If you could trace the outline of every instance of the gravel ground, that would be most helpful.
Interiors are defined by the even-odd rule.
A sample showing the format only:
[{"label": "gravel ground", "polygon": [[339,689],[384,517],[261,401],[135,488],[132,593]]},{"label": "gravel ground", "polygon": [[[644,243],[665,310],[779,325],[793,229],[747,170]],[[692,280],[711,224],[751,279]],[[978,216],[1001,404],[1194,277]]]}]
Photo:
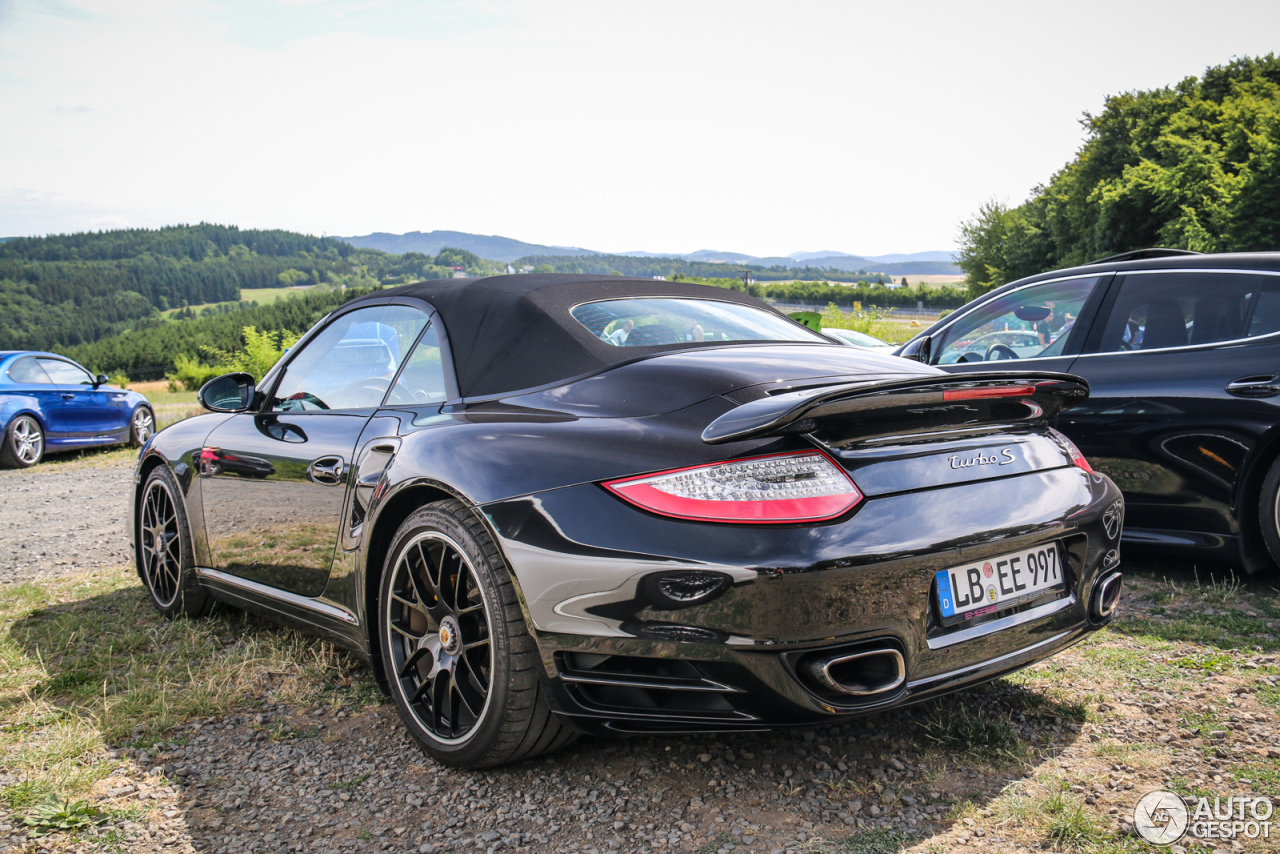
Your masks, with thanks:
[{"label": "gravel ground", "polygon": [[68,460],[58,457],[31,470],[0,470],[0,585],[35,577],[73,573],[96,567],[121,565],[131,561],[127,533],[128,495],[134,456],[120,451]]},{"label": "gravel ground", "polygon": [[[387,703],[337,708],[332,705],[247,707],[242,714],[191,722],[150,750],[104,745],[114,771],[94,792],[95,804],[134,815],[76,836],[27,841],[12,819],[0,815],[0,850],[170,852],[174,851],[623,852],[921,852],[1139,850],[1127,822],[1141,793],[1170,786],[1234,794],[1259,791],[1258,768],[1280,780],[1276,658],[1256,650],[1241,650],[1228,665],[1206,665],[1190,679],[1167,675],[1222,651],[1180,640],[1155,647],[1114,631],[1027,671],[1027,681],[1003,680],[956,695],[944,704],[917,707],[815,730],[738,735],[581,741],[559,754],[507,768],[470,773],[436,766],[413,746]],[[123,530],[129,462],[96,466],[74,463],[0,475],[0,578],[7,581],[128,562]],[[1206,610],[1202,601],[1180,599],[1152,578],[1131,581],[1120,619],[1138,616],[1155,624]],[[939,722],[967,712],[975,721],[1000,720],[1012,739],[1002,750],[966,751],[954,741],[938,744]],[[1048,791],[1067,794],[1103,835],[1087,845],[1036,825]],[[1259,612],[1263,629],[1280,627],[1273,614]],[[1018,814],[1018,798],[1043,805]],[[0,786],[13,782],[0,767]]]}]

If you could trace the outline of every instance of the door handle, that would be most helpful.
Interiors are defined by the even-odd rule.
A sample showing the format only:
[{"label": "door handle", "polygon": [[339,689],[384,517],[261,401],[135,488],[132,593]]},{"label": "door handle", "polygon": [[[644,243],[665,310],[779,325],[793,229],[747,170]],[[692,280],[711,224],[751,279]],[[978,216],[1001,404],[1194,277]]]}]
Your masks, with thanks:
[{"label": "door handle", "polygon": [[344,462],[341,457],[329,456],[315,460],[307,468],[308,477],[314,482],[326,486],[333,486],[342,483],[344,471]]},{"label": "door handle", "polygon": [[75,396],[74,393],[63,393],[59,396],[64,400],[68,401],[73,400]]},{"label": "door handle", "polygon": [[1225,389],[1230,394],[1241,397],[1256,398],[1275,396],[1280,393],[1280,377],[1276,374],[1243,377],[1228,383]]}]

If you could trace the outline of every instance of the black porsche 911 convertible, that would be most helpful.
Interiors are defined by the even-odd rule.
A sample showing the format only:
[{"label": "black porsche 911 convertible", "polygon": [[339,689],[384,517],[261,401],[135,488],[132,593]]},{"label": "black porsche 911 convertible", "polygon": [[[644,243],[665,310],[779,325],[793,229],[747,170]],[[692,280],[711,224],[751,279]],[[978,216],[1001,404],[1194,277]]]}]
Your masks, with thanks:
[{"label": "black porsche 911 convertible", "polygon": [[[525,275],[407,285],[355,298],[321,321],[262,379],[235,373],[212,380],[199,393],[207,413],[154,435],[139,455],[131,526],[138,572],[164,614],[201,616],[216,599],[317,631],[364,654],[426,753],[450,765],[477,767],[525,759],[566,744],[577,733],[678,733],[821,724],[944,694],[1026,666],[1069,646],[1108,621],[1119,597],[1120,492],[1045,420],[1088,395],[1084,381],[1063,373],[1001,372],[954,375],[914,362],[834,344],[747,295],[717,288],[614,277]],[[253,460],[251,477],[225,461]]]}]

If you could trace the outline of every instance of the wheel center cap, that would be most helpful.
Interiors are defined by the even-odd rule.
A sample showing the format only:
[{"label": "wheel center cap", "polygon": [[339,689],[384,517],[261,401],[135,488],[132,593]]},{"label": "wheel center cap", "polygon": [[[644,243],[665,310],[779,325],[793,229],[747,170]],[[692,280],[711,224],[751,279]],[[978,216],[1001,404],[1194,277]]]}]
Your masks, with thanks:
[{"label": "wheel center cap", "polygon": [[450,656],[458,653],[461,647],[460,629],[456,621],[452,616],[447,616],[441,622],[438,635],[442,647]]}]

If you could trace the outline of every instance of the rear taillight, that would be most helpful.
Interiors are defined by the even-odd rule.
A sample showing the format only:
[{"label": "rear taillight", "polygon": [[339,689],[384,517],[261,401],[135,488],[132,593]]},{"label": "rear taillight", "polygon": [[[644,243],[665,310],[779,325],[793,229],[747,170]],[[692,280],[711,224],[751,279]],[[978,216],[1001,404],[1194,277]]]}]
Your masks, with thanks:
[{"label": "rear taillight", "polygon": [[1053,432],[1060,441],[1064,444],[1072,459],[1073,464],[1091,474],[1096,473],[1077,446],[1066,436],[1059,431],[1053,429]]},{"label": "rear taillight", "polygon": [[845,472],[827,456],[814,452],[800,452],[703,465],[603,483],[607,489],[632,504],[662,515],[695,520],[740,523],[790,523],[820,521],[837,517],[854,507],[864,497]]}]

